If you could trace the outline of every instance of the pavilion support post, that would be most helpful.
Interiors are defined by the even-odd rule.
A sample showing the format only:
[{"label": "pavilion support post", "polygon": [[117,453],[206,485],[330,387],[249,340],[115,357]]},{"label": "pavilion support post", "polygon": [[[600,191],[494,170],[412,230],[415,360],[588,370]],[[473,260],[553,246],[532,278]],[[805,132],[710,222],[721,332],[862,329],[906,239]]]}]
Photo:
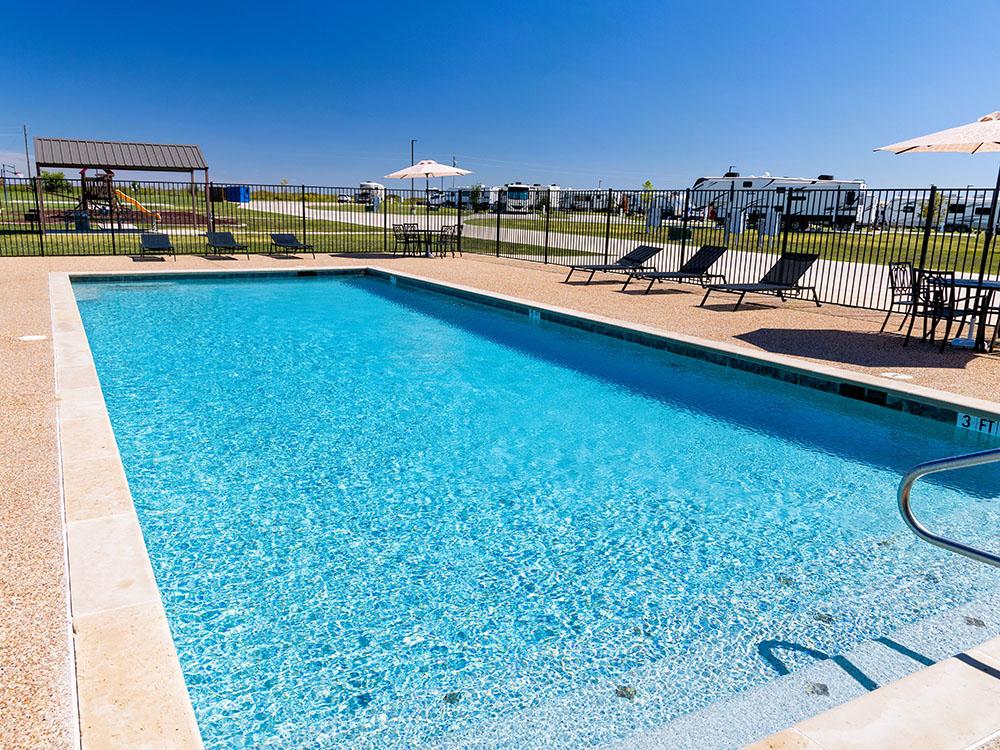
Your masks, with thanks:
[{"label": "pavilion support post", "polygon": [[214,231],[214,218],[211,200],[211,184],[209,180],[209,173],[207,168],[204,173],[205,181],[205,196],[206,218],[206,227],[207,231]]}]

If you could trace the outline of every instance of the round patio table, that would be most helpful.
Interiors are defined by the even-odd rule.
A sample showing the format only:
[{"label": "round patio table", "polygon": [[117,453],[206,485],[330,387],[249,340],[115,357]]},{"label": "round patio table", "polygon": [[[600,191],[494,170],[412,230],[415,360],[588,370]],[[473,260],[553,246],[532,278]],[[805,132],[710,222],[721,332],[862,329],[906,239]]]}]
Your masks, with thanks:
[{"label": "round patio table", "polygon": [[993,305],[993,298],[1000,290],[1000,281],[958,278],[942,283],[960,289],[974,290],[978,291],[976,316],[978,321],[975,342],[975,350],[981,352],[987,351],[986,336],[986,331],[988,320],[988,312]]},{"label": "round patio table", "polygon": [[425,257],[433,257],[432,248],[434,238],[441,235],[441,229],[423,228],[419,228],[414,230],[409,230],[420,236],[420,242],[424,247],[425,251],[424,253]]}]

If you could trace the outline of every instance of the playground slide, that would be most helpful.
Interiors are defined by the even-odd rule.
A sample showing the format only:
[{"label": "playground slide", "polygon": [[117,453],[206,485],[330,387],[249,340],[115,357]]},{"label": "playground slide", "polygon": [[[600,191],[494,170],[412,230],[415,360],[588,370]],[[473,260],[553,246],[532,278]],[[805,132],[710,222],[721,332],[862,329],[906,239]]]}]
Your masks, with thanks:
[{"label": "playground slide", "polygon": [[149,210],[138,201],[120,190],[115,189],[115,193],[117,197],[129,203],[134,206],[142,212],[151,215],[155,220],[160,221],[160,214]]}]

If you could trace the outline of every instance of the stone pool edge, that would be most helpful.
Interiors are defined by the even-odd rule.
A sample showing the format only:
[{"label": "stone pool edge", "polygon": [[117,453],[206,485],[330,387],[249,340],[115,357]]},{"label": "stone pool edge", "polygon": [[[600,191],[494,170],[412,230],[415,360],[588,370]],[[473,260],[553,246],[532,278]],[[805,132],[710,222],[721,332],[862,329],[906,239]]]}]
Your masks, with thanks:
[{"label": "stone pool edge", "polygon": [[49,273],[49,287],[55,369],[57,424],[64,512],[79,741],[83,749],[122,747],[198,750],[203,745],[110,422],[88,342],[68,273]]},{"label": "stone pool edge", "polygon": [[[329,274],[368,275],[471,300],[491,306],[700,359],[940,421],[953,421],[960,411],[1000,420],[998,403],[881,378],[736,345],[677,333],[375,266],[332,266],[305,270],[198,270],[107,273],[50,273],[61,449],[67,453],[67,437],[61,425],[69,423],[68,437],[77,438],[76,427],[91,441],[82,448],[83,456],[70,450],[63,458],[70,584],[81,732],[86,749],[89,731],[93,740],[105,735],[113,745],[138,733],[136,746],[160,736],[157,747],[202,748],[200,735],[126,481],[70,280],[151,280],[155,278],[314,276]],[[889,718],[901,727],[912,726],[920,704],[915,698],[944,674],[952,699],[973,699],[983,686],[971,678],[983,674],[952,657],[755,743],[754,748],[832,748],[841,746],[838,726],[856,739],[858,731],[880,734]],[[143,606],[155,639],[152,657],[131,668],[122,664],[121,631],[134,640],[139,653],[151,639],[133,626],[86,620],[92,616],[134,615]],[[1000,639],[993,639],[965,653],[1000,671]],[[918,707],[895,717],[870,712],[873,703],[898,701],[899,690],[907,704]],[[101,571],[92,569],[112,545],[116,565]],[[87,503],[107,506],[98,517],[87,517]],[[990,738],[990,733],[971,741],[946,747],[972,747]],[[110,580],[126,584],[124,593],[106,591]],[[77,477],[84,465],[102,476]],[[823,745],[809,735],[827,727]],[[83,485],[79,495],[67,491],[76,481]],[[74,523],[102,521],[99,525],[74,528]],[[83,618],[86,637],[82,639],[77,624]],[[101,533],[115,544],[100,544]],[[170,690],[162,691],[160,681],[166,679]],[[955,675],[957,663],[968,669]],[[86,608],[95,606],[104,607],[95,613]],[[114,604],[119,594],[127,603]],[[899,741],[902,733],[889,727]]]},{"label": "stone pool edge", "polygon": [[574,310],[369,265],[363,273],[391,280],[395,278],[407,284],[475,301],[490,306],[545,320],[693,358],[862,401],[883,407],[945,422],[954,422],[960,411],[1000,421],[1000,403],[899,382],[811,362],[790,356],[761,351],[721,341],[712,340]]}]

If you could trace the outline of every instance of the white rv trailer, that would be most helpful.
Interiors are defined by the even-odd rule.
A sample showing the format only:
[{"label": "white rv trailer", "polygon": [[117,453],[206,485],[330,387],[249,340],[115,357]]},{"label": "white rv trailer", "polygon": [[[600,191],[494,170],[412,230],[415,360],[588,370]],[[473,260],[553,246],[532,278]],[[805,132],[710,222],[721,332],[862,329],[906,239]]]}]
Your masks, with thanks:
[{"label": "white rv trailer", "polygon": [[955,192],[942,192],[941,197],[941,206],[943,210],[935,212],[937,220],[937,228],[941,231],[969,232],[974,231],[985,231],[989,222],[991,202],[987,196],[970,196],[965,190]]},{"label": "white rv trailer", "polygon": [[362,204],[368,204],[372,203],[374,198],[383,201],[385,197],[385,186],[376,182],[361,182],[356,195],[356,202]]},{"label": "white rv trailer", "polygon": [[546,207],[550,209],[558,210],[561,206],[562,198],[562,187],[556,184],[542,185],[532,185],[532,207],[537,210]]},{"label": "white rv trailer", "polygon": [[[990,210],[989,196],[970,196],[967,191],[941,191],[938,196],[931,227],[937,231],[958,232],[985,231],[989,222]],[[916,195],[906,192],[880,201],[876,192],[872,190],[871,198],[865,208],[859,223],[872,228],[891,228],[920,229],[926,225],[929,196],[922,194]]]},{"label": "white rv trailer", "polygon": [[861,222],[867,186],[863,180],[836,180],[830,175],[821,175],[817,178],[775,177],[766,173],[761,176],[743,176],[735,172],[729,172],[720,177],[700,177],[693,184],[689,213],[715,219],[720,225],[728,222],[731,211],[743,212],[747,223],[755,223],[774,211],[783,213],[788,202],[790,227],[804,230],[810,223],[847,229]]},{"label": "white rv trailer", "polygon": [[427,187],[425,190],[425,196],[428,209],[436,209],[447,205],[447,196],[445,191],[438,187]]},{"label": "white rv trailer", "polygon": [[608,210],[610,194],[612,206],[616,205],[619,196],[615,192],[604,189],[600,190],[580,190],[572,192],[569,204],[569,208],[575,211],[590,212],[604,212]]},{"label": "white rv trailer", "polygon": [[490,188],[483,185],[478,185],[474,186],[469,186],[446,188],[444,192],[444,202],[447,207],[457,208],[460,204],[463,209],[472,209],[478,206],[487,206],[491,204],[490,197]]}]

